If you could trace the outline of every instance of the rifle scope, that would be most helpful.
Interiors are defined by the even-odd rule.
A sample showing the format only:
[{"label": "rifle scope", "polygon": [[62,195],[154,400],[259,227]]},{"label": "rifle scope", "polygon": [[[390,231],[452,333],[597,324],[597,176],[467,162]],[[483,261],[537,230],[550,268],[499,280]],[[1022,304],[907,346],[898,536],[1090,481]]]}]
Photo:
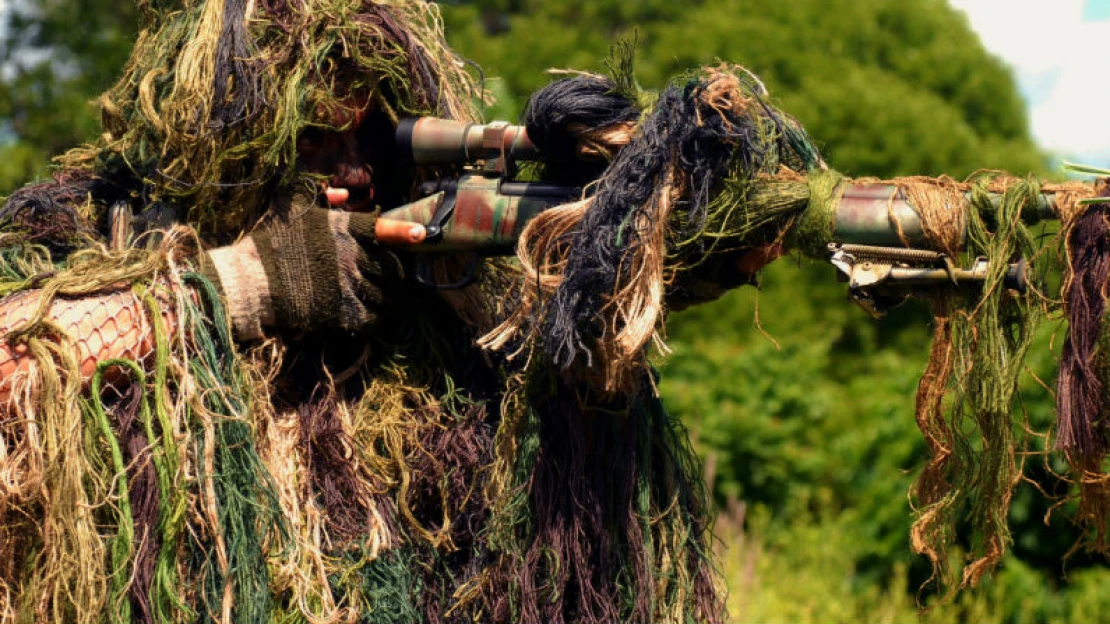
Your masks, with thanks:
[{"label": "rifle scope", "polygon": [[525,127],[504,122],[492,122],[488,124],[477,124],[430,117],[401,119],[395,134],[395,141],[402,159],[407,162],[419,165],[463,164],[495,158],[505,158],[509,160],[533,160],[538,158],[538,152],[528,137]]}]

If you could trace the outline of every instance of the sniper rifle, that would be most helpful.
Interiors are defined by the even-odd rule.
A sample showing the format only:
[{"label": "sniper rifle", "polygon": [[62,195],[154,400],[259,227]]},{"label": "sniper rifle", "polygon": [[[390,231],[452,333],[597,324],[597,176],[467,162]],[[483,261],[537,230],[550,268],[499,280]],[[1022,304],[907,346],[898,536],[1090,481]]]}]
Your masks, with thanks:
[{"label": "sniper rifle", "polygon": [[[586,197],[590,189],[519,179],[519,162],[543,159],[524,127],[503,122],[474,124],[428,117],[404,119],[396,130],[396,146],[402,158],[414,165],[457,166],[459,175],[424,183],[420,188],[421,199],[385,212],[382,219],[425,226],[422,239],[385,241],[421,254],[450,253],[473,253],[486,256],[511,254],[526,224],[544,210]],[[985,257],[970,258],[967,266],[958,266],[951,256],[928,246],[920,212],[897,185],[886,183],[856,183],[844,181],[835,196],[833,237],[824,248],[797,246],[806,255],[830,262],[838,271],[838,279],[848,284],[848,296],[876,318],[910,297],[943,289],[980,287],[987,278],[990,260]],[[1055,194],[1046,192],[1021,212],[1027,225],[1057,218]],[[1004,285],[1019,292],[1027,289],[1026,262],[1024,258],[1008,263]],[[992,195],[996,206],[1001,196]]]}]

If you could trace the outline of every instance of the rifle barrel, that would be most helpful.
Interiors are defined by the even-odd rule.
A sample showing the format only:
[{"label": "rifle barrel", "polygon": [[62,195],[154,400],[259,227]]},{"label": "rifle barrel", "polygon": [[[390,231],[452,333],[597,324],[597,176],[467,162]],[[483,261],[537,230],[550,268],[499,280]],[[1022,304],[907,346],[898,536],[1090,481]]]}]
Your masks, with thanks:
[{"label": "rifle barrel", "polygon": [[[839,241],[870,245],[889,246],[905,246],[906,242],[916,246],[925,246],[926,242],[919,209],[915,208],[898,187],[891,184],[862,184],[848,183],[845,187],[836,210],[834,238]],[[1022,218],[1028,225],[1057,218],[1055,194],[1041,193],[1036,204],[1024,207]],[[1001,200],[1001,194],[992,194],[991,198],[996,207]]]}]

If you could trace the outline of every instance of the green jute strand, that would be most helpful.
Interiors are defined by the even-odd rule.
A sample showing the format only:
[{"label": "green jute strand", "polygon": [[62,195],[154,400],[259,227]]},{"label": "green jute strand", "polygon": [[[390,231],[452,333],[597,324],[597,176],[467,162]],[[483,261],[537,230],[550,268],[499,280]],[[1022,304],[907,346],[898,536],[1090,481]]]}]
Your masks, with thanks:
[{"label": "green jute strand", "polygon": [[[198,482],[212,481],[215,487],[221,532],[227,551],[227,575],[221,572],[215,549],[197,543],[192,554],[204,583],[202,595],[208,608],[201,610],[201,621],[213,621],[221,611],[225,589],[229,584],[234,594],[232,621],[243,624],[267,621],[272,606],[265,543],[287,543],[288,537],[275,490],[256,450],[250,424],[242,418],[249,413],[235,367],[235,353],[224,311],[215,287],[203,277],[191,273],[185,278],[194,285],[211,312],[211,318],[205,318],[197,308],[188,305],[184,311],[199,352],[190,363],[191,372],[201,387],[210,389],[203,397],[204,407],[219,419],[215,424],[215,474],[207,475],[203,461],[198,461]],[[206,452],[203,426],[195,416],[196,423],[197,457],[204,457]]]},{"label": "green jute strand", "polygon": [[812,172],[808,177],[810,193],[809,203],[806,209],[798,219],[788,237],[787,247],[798,250],[805,255],[811,257],[825,257],[827,253],[827,244],[834,239],[836,211],[839,204],[841,182],[844,178],[840,173],[830,170],[819,172]]},{"label": "green jute strand", "polygon": [[981,445],[956,447],[975,454],[974,461],[958,462],[971,467],[962,474],[951,474],[955,497],[951,504],[969,503],[971,521],[982,541],[972,545],[973,561],[964,569],[963,582],[972,585],[999,561],[1011,541],[1007,521],[1011,497],[1021,473],[1015,454],[1016,439],[1013,412],[1019,377],[1035,326],[1043,314],[1032,286],[1024,296],[1004,287],[1008,263],[1020,257],[1035,258],[1035,242],[1021,220],[1022,207],[1039,195],[1039,188],[1034,182],[1013,184],[1006,190],[995,212],[990,195],[982,185],[976,186],[971,193],[967,227],[967,257],[985,256],[990,259],[988,274],[979,299],[954,313],[952,317],[953,343],[955,350],[952,422],[954,431],[967,432],[969,426],[978,431]]},{"label": "green jute strand", "polygon": [[[652,506],[653,496],[651,479],[653,455],[651,451],[652,439],[649,428],[643,427],[637,441],[637,470],[633,503],[635,506],[644,544],[642,552],[647,560],[639,566],[634,566],[634,573],[644,570],[659,571],[659,544],[653,535],[652,522],[654,518]],[[635,604],[635,595],[622,595],[622,602],[627,605]],[[628,582],[617,584],[626,593],[637,584]],[[652,583],[652,590],[658,587],[658,583]],[[656,597],[652,598],[651,603],[656,603]],[[635,417],[644,418],[643,414]]]},{"label": "green jute strand", "polygon": [[109,591],[108,556],[99,534],[96,504],[106,495],[107,481],[101,478],[106,469],[103,460],[98,466],[89,452],[90,439],[79,400],[81,385],[76,348],[52,322],[44,321],[38,327],[38,332],[26,335],[26,349],[35,362],[48,363],[40,367],[40,396],[55,398],[43,401],[39,419],[44,459],[44,476],[41,486],[50,498],[43,496],[41,511],[47,517],[39,527],[49,528],[50,534],[43,531],[35,547],[34,560],[29,566],[29,579],[24,582],[27,609],[16,619],[29,621],[44,620],[94,624],[101,621]]},{"label": "green jute strand", "polygon": [[[52,263],[49,250],[44,246],[26,243],[17,239],[13,241],[7,239],[14,235],[8,234],[0,234],[0,297],[28,289],[36,275],[59,268]],[[8,246],[4,243],[13,243]]]},{"label": "green jute strand", "polygon": [[[805,212],[810,202],[810,188],[805,181],[773,178],[753,178],[740,174],[728,177],[718,192],[708,205],[705,226],[698,231],[681,234],[684,230],[682,220],[686,218],[685,211],[677,210],[672,215],[671,234],[680,233],[678,239],[668,243],[669,260],[677,261],[683,270],[690,270],[712,255],[749,247],[777,242],[785,226]],[[687,253],[691,249],[699,249],[700,258]]]},{"label": "green jute strand", "polygon": [[[110,620],[120,624],[128,624],[131,620],[131,606],[127,593],[130,577],[130,563],[133,552],[134,530],[134,520],[132,515],[126,467],[117,437],[100,400],[105,370],[115,367],[124,369],[134,376],[135,383],[140,387],[145,386],[145,376],[142,370],[135,362],[125,359],[111,359],[99,363],[91,381],[91,400],[86,403],[86,413],[90,418],[92,425],[99,428],[99,432],[109,449],[114,473],[112,480],[117,490],[118,506],[117,533],[110,541],[111,572],[110,576],[111,590],[108,607]],[[147,411],[146,402],[140,401],[140,410]]]},{"label": "green jute strand", "polygon": [[[497,452],[506,463],[508,475],[498,475],[497,481],[504,483],[499,490],[488,493],[491,509],[487,541],[491,551],[503,553],[502,558],[517,561],[523,560],[525,550],[534,537],[535,527],[527,486],[541,446],[539,415],[525,400],[514,400],[503,413],[494,441]],[[510,387],[509,392],[521,398],[537,391],[536,387],[548,381],[547,375],[527,375],[522,387]],[[521,608],[519,601],[520,585],[514,588],[506,588],[512,619],[519,619]]]},{"label": "green jute strand", "polygon": [[155,621],[161,623],[173,622],[183,611],[190,619],[196,615],[176,589],[182,586],[178,573],[178,555],[179,541],[184,529],[188,507],[188,492],[182,481],[180,469],[181,449],[177,443],[169,410],[168,370],[170,358],[170,347],[164,320],[157,299],[144,287],[136,286],[137,293],[146,307],[154,335],[155,354],[152,393],[153,410],[161,432],[161,438],[156,436],[150,411],[145,405],[141,414],[145,433],[151,446],[151,452],[159,487],[159,522],[160,542],[150,594],[150,602]]},{"label": "green jute strand", "polygon": [[[655,597],[657,604],[675,607],[683,605],[685,595],[697,586],[696,577],[689,576],[691,569],[697,576],[714,574],[714,559],[708,549],[712,533],[709,521],[709,493],[702,476],[701,467],[686,430],[679,420],[667,413],[661,400],[656,396],[644,400],[637,409],[643,410],[650,423],[641,443],[649,448],[647,463],[654,482],[651,487],[653,504],[647,517],[652,527],[651,542],[656,544],[655,559],[669,561],[669,568],[660,569],[656,585],[664,585],[663,595]],[[687,623],[704,621],[712,615],[684,609],[681,613]],[[656,612],[654,616],[663,621],[674,619],[678,614]]]},{"label": "green jute strand", "polygon": [[[513,535],[532,525],[530,507],[525,486],[531,475],[531,469],[540,450],[540,422],[538,414],[522,402],[518,408],[504,414],[495,438],[495,445],[515,446],[504,490],[493,493],[493,510],[489,543],[494,550],[509,550],[514,540]],[[512,391],[527,393],[528,389],[516,389]]]},{"label": "green jute strand", "polygon": [[357,556],[364,551],[360,548],[354,553],[349,553],[344,557],[346,561],[345,570],[342,576],[333,576],[330,580],[334,589],[339,592],[342,587],[352,583],[357,585],[360,598],[360,624],[418,624],[424,620],[421,612],[416,606],[420,591],[419,582],[413,573],[419,561],[408,548],[401,548],[382,553],[375,558]]}]

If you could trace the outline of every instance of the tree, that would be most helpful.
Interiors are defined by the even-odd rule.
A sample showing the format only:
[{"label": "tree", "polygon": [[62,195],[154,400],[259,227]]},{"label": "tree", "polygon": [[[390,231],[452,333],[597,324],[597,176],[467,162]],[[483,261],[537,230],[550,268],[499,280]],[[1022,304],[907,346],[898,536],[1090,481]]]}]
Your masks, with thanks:
[{"label": "tree", "polygon": [[0,126],[0,197],[30,179],[43,177],[50,158],[75,145],[93,138],[99,130],[97,110],[92,100],[119,75],[135,36],[136,10],[133,4],[102,0],[40,0],[15,4],[7,15],[6,29],[0,28],[6,34],[0,44]]},{"label": "tree", "polygon": [[795,115],[818,141],[832,165],[849,174],[882,176],[947,173],[961,177],[981,167],[1023,172],[1045,170],[1044,158],[1030,138],[1024,106],[1012,76],[999,59],[989,56],[963,16],[941,0],[890,2],[886,0],[707,0],[679,3],[657,1],[630,3],[617,0],[483,0],[444,8],[451,42],[486,69],[504,103],[497,113],[518,113],[528,94],[550,80],[542,71],[550,67],[600,70],[607,49],[617,37],[638,34],[637,76],[646,87],[659,88],[675,74],[722,60],[742,64],[760,76],[785,109]]}]

